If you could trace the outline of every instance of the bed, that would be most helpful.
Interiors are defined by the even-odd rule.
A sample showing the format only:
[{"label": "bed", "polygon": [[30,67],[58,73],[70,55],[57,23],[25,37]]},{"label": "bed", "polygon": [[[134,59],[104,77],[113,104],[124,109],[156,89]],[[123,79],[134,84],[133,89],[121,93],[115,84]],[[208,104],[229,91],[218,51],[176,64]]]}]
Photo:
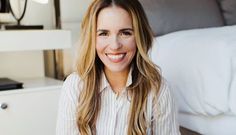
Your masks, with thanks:
[{"label": "bed", "polygon": [[199,29],[176,32],[155,38],[154,45],[151,53],[151,57],[154,62],[161,67],[162,74],[167,80],[171,86],[179,108],[179,121],[181,126],[196,131],[201,134],[214,135],[236,135],[236,57],[236,25],[232,26],[228,26],[216,28]]},{"label": "bed", "polygon": [[180,126],[195,132],[189,132],[186,134],[223,135],[236,135],[236,0],[139,0],[143,5],[149,20],[155,36],[152,50],[150,51],[150,55],[154,63],[158,65],[161,69],[162,74],[171,86],[179,111],[179,120]]}]

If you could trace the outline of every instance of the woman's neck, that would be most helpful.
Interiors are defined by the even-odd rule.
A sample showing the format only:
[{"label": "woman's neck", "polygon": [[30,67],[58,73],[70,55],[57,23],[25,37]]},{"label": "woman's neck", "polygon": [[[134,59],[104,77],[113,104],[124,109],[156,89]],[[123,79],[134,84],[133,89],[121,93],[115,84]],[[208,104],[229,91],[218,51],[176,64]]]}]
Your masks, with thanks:
[{"label": "woman's neck", "polygon": [[117,94],[118,94],[125,88],[129,72],[129,69],[126,70],[121,72],[113,72],[108,69],[105,69],[105,74],[108,81],[113,91]]}]

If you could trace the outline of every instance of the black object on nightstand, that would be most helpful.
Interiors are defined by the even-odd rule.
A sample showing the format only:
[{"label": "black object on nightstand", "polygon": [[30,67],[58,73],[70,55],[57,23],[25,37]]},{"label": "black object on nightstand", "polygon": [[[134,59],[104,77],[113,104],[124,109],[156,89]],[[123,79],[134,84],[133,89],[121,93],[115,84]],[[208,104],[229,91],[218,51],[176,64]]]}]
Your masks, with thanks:
[{"label": "black object on nightstand", "polygon": [[0,78],[0,91],[7,90],[18,89],[23,88],[23,83],[17,81],[7,78]]}]

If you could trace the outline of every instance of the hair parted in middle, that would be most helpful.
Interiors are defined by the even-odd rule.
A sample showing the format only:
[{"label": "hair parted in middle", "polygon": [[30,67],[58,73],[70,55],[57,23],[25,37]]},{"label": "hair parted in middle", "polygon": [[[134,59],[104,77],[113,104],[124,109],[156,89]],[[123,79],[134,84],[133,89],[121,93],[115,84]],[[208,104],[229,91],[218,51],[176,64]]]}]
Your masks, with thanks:
[{"label": "hair parted in middle", "polygon": [[102,74],[104,65],[99,58],[96,53],[96,40],[97,18],[101,10],[107,7],[116,6],[122,8],[127,11],[130,15],[132,22],[137,49],[135,56],[131,64],[132,64],[133,68],[132,73],[132,83],[127,89],[131,95],[131,101],[129,113],[129,121],[127,133],[129,135],[145,135],[148,125],[146,113],[147,109],[147,98],[149,93],[152,92],[156,95],[160,92],[159,91],[162,79],[160,74],[159,69],[155,64],[153,64],[149,58],[148,53],[152,46],[153,38],[153,34],[144,11],[142,6],[138,0],[93,0],[86,13],[83,19],[81,27],[81,33],[79,50],[78,52],[77,71],[83,84],[79,98],[78,112],[77,121],[78,128],[81,135],[96,135],[96,121],[100,110],[101,98],[99,92],[101,80],[101,74]]}]

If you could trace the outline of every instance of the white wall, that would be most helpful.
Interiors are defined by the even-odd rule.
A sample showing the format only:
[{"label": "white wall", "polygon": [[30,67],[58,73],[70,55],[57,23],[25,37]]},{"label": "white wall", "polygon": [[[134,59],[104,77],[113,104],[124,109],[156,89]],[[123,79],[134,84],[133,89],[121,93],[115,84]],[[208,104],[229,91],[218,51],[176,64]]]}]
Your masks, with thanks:
[{"label": "white wall", "polygon": [[77,41],[79,36],[80,27],[80,24],[85,13],[88,7],[92,0],[60,0],[61,15],[61,19],[62,29],[72,30],[72,41],[74,45]]},{"label": "white wall", "polygon": [[88,7],[92,0],[60,0],[61,10],[61,17],[62,23],[61,21],[62,27],[62,29],[70,30],[72,33],[72,42],[73,46],[72,49],[68,49],[63,51],[64,59],[63,58],[64,64],[64,73],[67,75],[74,71],[75,57],[77,49],[76,47],[78,42],[79,37],[80,27],[81,21]]},{"label": "white wall", "polygon": [[85,12],[88,6],[91,2],[93,0],[60,0],[61,10],[61,14],[62,22],[80,22],[82,19],[83,15]]},{"label": "white wall", "polygon": [[43,55],[42,51],[23,51],[19,52],[1,52],[0,55],[0,77],[9,77],[14,79],[15,78],[26,78],[39,77],[43,77],[44,75],[44,66]]}]

